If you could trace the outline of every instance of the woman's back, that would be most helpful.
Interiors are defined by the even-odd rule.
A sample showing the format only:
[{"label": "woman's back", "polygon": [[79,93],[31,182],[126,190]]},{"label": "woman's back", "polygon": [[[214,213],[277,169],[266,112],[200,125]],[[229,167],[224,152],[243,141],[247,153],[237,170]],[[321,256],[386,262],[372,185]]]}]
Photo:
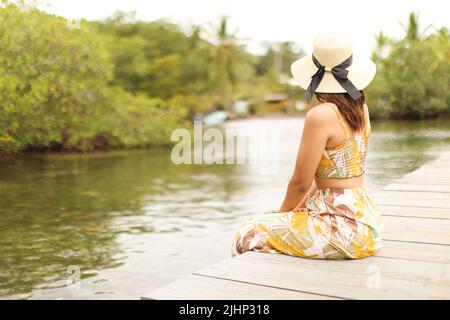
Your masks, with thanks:
[{"label": "woman's back", "polygon": [[364,258],[375,254],[381,247],[381,236],[382,226],[379,212],[373,200],[362,186],[370,131],[370,121],[363,90],[374,77],[376,68],[373,62],[368,59],[353,60],[351,42],[337,34],[323,34],[314,41],[313,53],[294,62],[291,67],[292,75],[306,91],[305,99],[308,103],[314,94],[322,104],[309,110],[306,116],[300,145],[293,174],[288,184],[284,200],[278,212],[252,215],[236,234],[233,241],[232,250],[233,255],[250,250],[272,253],[282,253],[300,257],[330,259]]},{"label": "woman's back", "polygon": [[336,112],[339,121],[344,133],[344,140],[337,145],[330,147],[326,147],[320,160],[319,165],[316,171],[315,176],[322,179],[344,179],[356,177],[363,175],[365,171],[365,164],[370,132],[370,123],[367,106],[364,104],[364,132],[359,135],[353,135],[345,122],[336,105],[329,103],[325,103],[328,105]]}]

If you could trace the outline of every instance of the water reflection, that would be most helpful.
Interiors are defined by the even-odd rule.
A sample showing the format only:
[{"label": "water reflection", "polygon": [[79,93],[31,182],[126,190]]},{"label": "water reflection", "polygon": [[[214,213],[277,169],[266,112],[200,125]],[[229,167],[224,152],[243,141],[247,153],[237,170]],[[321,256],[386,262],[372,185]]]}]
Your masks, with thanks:
[{"label": "water reflection", "polygon": [[[108,154],[84,155],[30,155],[11,158],[2,158],[0,191],[2,195],[2,205],[0,209],[1,295],[30,292],[37,285],[44,283],[51,284],[67,276],[67,267],[71,265],[79,266],[83,270],[82,277],[88,277],[96,274],[96,270],[115,267],[123,262],[119,257],[122,250],[114,239],[121,233],[130,234],[172,232],[189,230],[197,224],[190,218],[193,214],[199,219],[227,219],[221,203],[234,202],[235,192],[239,190],[239,180],[232,177],[233,167],[172,166],[166,149],[154,151],[116,152]],[[225,175],[230,179],[216,179]],[[210,199],[209,194],[214,194],[214,199]],[[188,194],[182,194],[186,190],[190,190]]]},{"label": "water reflection", "polygon": [[[25,155],[1,158],[0,175],[0,296],[16,298],[105,297],[117,296],[131,298],[179,275],[185,273],[226,256],[228,252],[229,234],[246,215],[276,208],[280,204],[286,183],[293,167],[303,120],[299,119],[270,119],[241,121],[230,125],[257,128],[270,126],[280,130],[280,169],[277,175],[265,176],[250,166],[234,165],[173,165],[170,160],[170,150],[130,151],[91,154],[87,155],[68,154],[64,155]],[[412,122],[396,122],[374,123],[369,149],[367,188],[372,191],[416,168],[450,146],[450,125],[444,121]],[[66,290],[67,268],[72,265],[81,267],[84,289],[75,294]]]}]

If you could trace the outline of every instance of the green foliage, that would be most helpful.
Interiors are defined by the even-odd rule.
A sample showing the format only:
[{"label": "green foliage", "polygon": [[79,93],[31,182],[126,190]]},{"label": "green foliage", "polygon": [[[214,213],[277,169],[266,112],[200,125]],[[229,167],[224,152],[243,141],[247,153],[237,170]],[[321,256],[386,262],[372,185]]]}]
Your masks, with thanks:
[{"label": "green foliage", "polygon": [[430,43],[426,42],[424,43],[412,43],[409,47],[405,46],[396,46],[386,62],[384,77],[388,85],[386,88],[388,99],[388,104],[392,106],[392,115],[400,117],[412,117],[423,118],[436,115],[444,111],[449,105],[450,101],[449,84],[450,64],[449,62],[438,58],[436,52],[437,48]]},{"label": "green foliage", "polygon": [[[286,80],[290,75],[290,64],[304,53],[290,42],[268,44],[265,55],[257,56],[249,53],[229,26],[227,18],[222,18],[218,26],[203,27],[193,26],[186,32],[176,25],[163,20],[148,22],[137,21],[133,13],[118,13],[106,20],[94,22],[81,21],[80,28],[69,28],[67,21],[60,17],[46,14],[21,2],[12,3],[6,0],[1,0],[0,23],[0,145],[0,152],[15,152],[32,149],[92,150],[98,148],[124,148],[166,145],[174,128],[190,126],[187,120],[217,108],[229,108],[234,99],[244,98],[257,105],[271,94],[300,95],[301,91],[292,89]],[[404,39],[394,40],[381,32],[376,37],[376,47],[372,56],[378,67],[377,76],[367,91],[373,118],[404,117],[425,118],[450,113],[449,73],[450,69],[450,35],[445,27],[429,35],[420,28],[418,14],[412,13],[406,26]]]},{"label": "green foliage", "polygon": [[114,77],[113,84],[118,85],[133,93],[142,93],[152,97],[158,97],[166,99],[178,95],[201,94],[209,84],[205,81],[208,71],[208,44],[199,38],[198,31],[194,29],[191,36],[187,36],[175,25],[163,20],[146,23],[145,22],[135,21],[133,17],[119,11],[110,19],[95,23],[97,30],[109,38],[108,47],[114,66]]},{"label": "green foliage", "polygon": [[[227,18],[222,18],[219,25],[208,30],[199,26],[193,26],[187,33],[176,25],[163,20],[148,22],[136,21],[134,13],[119,12],[106,20],[94,22],[81,21],[80,28],[69,28],[68,22],[63,18],[46,14],[22,2],[3,1],[0,10],[0,39],[2,53],[0,57],[0,152],[16,152],[30,149],[89,150],[100,148],[123,148],[164,145],[168,143],[171,131],[177,127],[190,125],[186,121],[193,118],[197,113],[204,113],[219,107],[228,108],[234,98],[260,99],[268,94],[287,90],[286,86],[279,83],[278,76],[285,71],[288,62],[295,54],[290,43],[275,45],[278,69],[274,67],[271,50],[262,58],[250,54],[229,29]],[[260,68],[268,67],[260,75],[255,72],[257,63]],[[209,34],[207,41],[200,36]]]},{"label": "green foliage", "polygon": [[287,41],[286,42],[276,43],[277,44],[270,43],[266,43],[267,50],[265,54],[259,57],[258,61],[256,65],[256,71],[258,75],[263,75],[269,72],[275,72],[280,74],[291,75],[290,69],[292,62],[306,54],[302,50],[297,48],[293,42]]},{"label": "green foliage", "polygon": [[[254,78],[256,65],[258,57],[251,55],[239,41],[234,32],[230,32],[227,18],[221,18],[218,26],[209,25],[202,27],[196,25],[192,26],[188,32],[182,31],[178,25],[162,20],[147,22],[137,21],[132,14],[118,12],[112,17],[94,24],[98,31],[108,38],[108,47],[114,66],[114,77],[111,84],[117,85],[132,93],[140,93],[152,97],[158,97],[184,105],[188,110],[189,117],[193,118],[196,113],[203,113],[218,108],[229,108],[232,100],[243,96],[250,98],[257,95],[248,90],[248,86],[262,80],[265,76]],[[201,34],[206,35],[207,40],[202,38]],[[289,53],[285,53],[285,57],[289,57]]]},{"label": "green foliage", "polygon": [[188,127],[187,116],[187,109],[183,106],[174,102],[169,103],[161,99],[157,98],[150,99],[146,96],[142,94],[134,95],[124,91],[123,89],[117,88],[113,92],[114,97],[112,106],[113,112],[107,115],[106,121],[109,125],[108,131],[102,135],[107,138],[107,145],[115,147],[128,148],[168,145],[170,142],[170,137],[173,130],[180,127]]},{"label": "green foliage", "polygon": [[82,149],[87,140],[95,135],[101,125],[97,120],[102,115],[102,106],[107,105],[106,94],[108,88],[105,84],[112,77],[112,68],[107,52],[101,47],[99,38],[84,22],[81,29],[69,29],[64,19],[58,17],[46,15],[32,8],[24,9],[10,5],[1,10],[0,39],[2,53],[0,57],[0,150],[17,151],[28,147],[49,148],[57,144],[68,148],[81,143]]},{"label": "green foliage", "polygon": [[216,45],[211,49],[210,56],[211,61],[209,71],[209,79],[218,95],[219,104],[224,108],[228,108],[231,106],[232,92],[235,91],[237,84],[253,73],[253,69],[251,56],[245,50],[244,45],[239,45],[235,33],[229,31],[228,18],[222,17],[219,25],[214,32],[214,38],[213,40]]},{"label": "green foliage", "polygon": [[[377,37],[377,47],[373,55],[378,67],[378,73],[373,83],[368,89],[369,102],[374,118],[424,118],[435,117],[442,114],[450,114],[450,94],[449,90],[450,58],[450,37],[447,29],[443,28],[426,37],[419,27],[418,15],[413,13],[409,16],[409,23],[405,28],[405,37],[398,41],[391,40],[381,33]],[[382,53],[388,51],[387,56]]]},{"label": "green foliage", "polygon": [[[171,130],[184,123],[187,113],[183,107],[173,105],[159,99],[151,99],[141,94],[134,95],[120,88],[114,87],[113,65],[107,45],[110,41],[84,20],[79,29],[68,29],[66,19],[45,14],[33,8],[6,3],[0,10],[0,39],[2,53],[0,57],[0,150],[4,152],[15,152],[28,149],[67,149],[88,150],[100,147],[131,147],[166,144],[169,139]],[[139,66],[129,73],[139,77]],[[142,52],[134,51],[138,57]],[[172,57],[168,57],[165,61],[171,61]]]}]

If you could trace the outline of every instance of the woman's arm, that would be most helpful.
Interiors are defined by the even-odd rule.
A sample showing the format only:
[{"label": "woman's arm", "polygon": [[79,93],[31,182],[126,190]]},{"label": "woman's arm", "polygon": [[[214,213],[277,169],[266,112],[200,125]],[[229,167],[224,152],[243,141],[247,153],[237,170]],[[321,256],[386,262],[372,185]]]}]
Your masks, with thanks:
[{"label": "woman's arm", "polygon": [[309,190],[313,190],[315,183],[313,184],[314,175],[329,137],[329,126],[327,122],[329,121],[328,110],[317,105],[307,113],[305,121],[300,146],[298,153],[294,172],[289,182],[284,200],[279,211],[284,212],[290,211],[297,207],[302,201],[306,199]]},{"label": "woman's arm", "polygon": [[294,209],[294,211],[301,208],[304,208],[311,195],[314,194],[314,193],[318,188],[316,184],[314,178],[310,188],[303,198],[297,205]]}]

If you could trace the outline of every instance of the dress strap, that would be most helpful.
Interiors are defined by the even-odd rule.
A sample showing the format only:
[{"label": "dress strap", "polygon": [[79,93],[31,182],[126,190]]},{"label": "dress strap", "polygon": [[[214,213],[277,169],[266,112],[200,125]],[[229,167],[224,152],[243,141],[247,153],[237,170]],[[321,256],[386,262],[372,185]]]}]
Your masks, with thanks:
[{"label": "dress strap", "polygon": [[370,120],[369,116],[368,109],[367,105],[364,105],[365,124],[365,131],[364,135],[367,136],[370,134],[371,128]]},{"label": "dress strap", "polygon": [[335,104],[326,102],[336,113],[339,118],[340,122],[342,126],[346,137],[348,137],[350,136],[350,132],[346,124],[344,119],[340,113],[336,105]]}]

